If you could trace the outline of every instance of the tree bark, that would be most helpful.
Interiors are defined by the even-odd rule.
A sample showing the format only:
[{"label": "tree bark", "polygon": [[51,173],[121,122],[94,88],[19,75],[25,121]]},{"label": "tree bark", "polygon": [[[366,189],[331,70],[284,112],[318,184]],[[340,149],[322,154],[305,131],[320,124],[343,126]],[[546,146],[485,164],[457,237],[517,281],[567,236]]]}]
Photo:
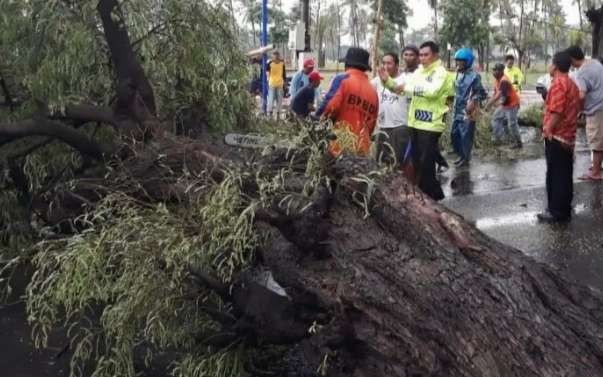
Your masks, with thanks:
[{"label": "tree bark", "polygon": [[587,18],[591,24],[592,28],[592,58],[599,58],[603,57],[603,7],[602,5],[599,9],[593,8],[588,9],[586,13]]},{"label": "tree bark", "polygon": [[375,29],[374,32],[373,47],[372,56],[373,78],[377,73],[377,67],[379,67],[379,45],[381,37],[381,33],[383,25],[383,0],[377,0],[375,14],[374,25]]}]

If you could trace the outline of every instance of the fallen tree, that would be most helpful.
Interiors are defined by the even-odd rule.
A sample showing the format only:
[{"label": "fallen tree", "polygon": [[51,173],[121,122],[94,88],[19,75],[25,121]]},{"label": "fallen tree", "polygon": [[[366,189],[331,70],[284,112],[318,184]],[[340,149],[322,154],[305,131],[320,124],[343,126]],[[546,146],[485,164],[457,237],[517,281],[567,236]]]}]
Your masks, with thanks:
[{"label": "fallen tree", "polygon": [[[44,346],[53,327],[68,326],[74,373],[104,376],[133,376],[155,360],[173,362],[169,367],[175,376],[547,376],[603,375],[603,298],[600,292],[571,283],[557,272],[482,234],[458,215],[427,198],[401,175],[368,160],[347,156],[334,160],[326,152],[326,132],[289,124],[296,148],[271,150],[255,153],[228,149],[203,132],[198,140],[175,134],[158,113],[156,95],[129,38],[127,19],[116,0],[100,0],[96,7],[114,72],[116,97],[109,106],[72,105],[60,111],[44,111],[27,121],[0,123],[0,142],[9,145],[36,137],[26,148],[9,152],[24,159],[7,166],[6,186],[10,187],[30,223],[42,223],[34,252],[15,259],[32,265],[34,273],[25,295],[37,345]],[[69,174],[58,173],[34,192],[26,158],[55,140],[70,146],[79,157],[77,167]],[[108,142],[82,130],[90,121],[112,127]]]}]

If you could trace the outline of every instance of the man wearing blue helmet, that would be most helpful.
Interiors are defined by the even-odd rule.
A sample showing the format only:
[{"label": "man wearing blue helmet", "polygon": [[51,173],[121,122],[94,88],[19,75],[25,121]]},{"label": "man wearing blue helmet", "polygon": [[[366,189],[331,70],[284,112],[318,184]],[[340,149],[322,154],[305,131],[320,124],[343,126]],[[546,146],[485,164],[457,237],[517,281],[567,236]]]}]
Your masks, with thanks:
[{"label": "man wearing blue helmet", "polygon": [[472,66],[474,61],[474,56],[472,50],[468,48],[461,48],[456,53],[454,57],[456,62],[457,70],[455,85],[455,97],[453,109],[453,122],[451,130],[451,137],[453,148],[459,158],[454,163],[459,167],[468,165],[470,160],[474,137],[476,122],[476,117],[480,103],[488,96],[481,82],[481,78],[479,74],[473,70]]}]

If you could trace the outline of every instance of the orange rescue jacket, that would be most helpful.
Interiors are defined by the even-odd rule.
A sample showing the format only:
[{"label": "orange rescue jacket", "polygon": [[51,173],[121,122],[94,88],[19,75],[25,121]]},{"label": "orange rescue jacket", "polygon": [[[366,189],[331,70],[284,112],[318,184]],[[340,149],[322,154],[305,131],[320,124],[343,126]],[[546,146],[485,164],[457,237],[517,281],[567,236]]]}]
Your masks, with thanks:
[{"label": "orange rescue jacket", "polygon": [[378,114],[378,96],[365,73],[355,68],[348,68],[345,73],[336,76],[333,80],[329,90],[317,111],[317,115],[332,119],[334,123],[334,132],[338,138],[330,144],[330,151],[332,155],[337,156],[344,152],[351,152],[363,156],[368,156],[371,142],[370,137],[376,125]]}]

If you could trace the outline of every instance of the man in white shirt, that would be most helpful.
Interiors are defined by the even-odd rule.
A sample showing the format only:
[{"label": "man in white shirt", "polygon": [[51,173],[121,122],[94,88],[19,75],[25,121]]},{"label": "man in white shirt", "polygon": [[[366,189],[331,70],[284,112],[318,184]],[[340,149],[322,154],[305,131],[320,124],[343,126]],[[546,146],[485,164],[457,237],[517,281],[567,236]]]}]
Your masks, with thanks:
[{"label": "man in white shirt", "polygon": [[[410,156],[407,149],[409,139],[408,124],[408,106],[411,99],[403,94],[397,94],[384,87],[380,78],[377,77],[371,81],[378,94],[379,100],[379,111],[378,124],[376,130],[376,157],[378,161],[390,164],[401,164],[409,160]],[[399,65],[399,59],[396,53],[386,53],[382,59],[382,64],[398,86],[405,84],[407,79],[418,67],[418,50],[412,46],[407,46],[402,53],[406,68],[400,72]]]}]

